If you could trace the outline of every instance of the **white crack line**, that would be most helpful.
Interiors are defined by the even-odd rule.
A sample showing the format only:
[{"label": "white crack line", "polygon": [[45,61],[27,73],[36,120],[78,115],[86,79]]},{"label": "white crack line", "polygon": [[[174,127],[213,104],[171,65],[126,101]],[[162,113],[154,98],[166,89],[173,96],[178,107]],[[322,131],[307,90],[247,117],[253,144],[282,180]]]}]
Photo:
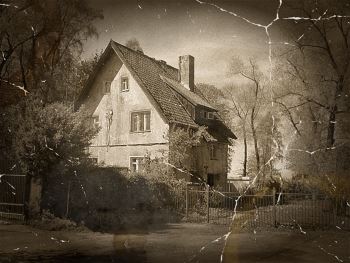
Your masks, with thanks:
[{"label": "white crack line", "polygon": [[319,245],[318,244],[318,248],[319,248],[325,253],[333,257],[339,262],[345,262],[343,260],[336,255],[327,251],[322,247]]},{"label": "white crack line", "polygon": [[10,85],[19,89],[23,91],[25,96],[30,92],[27,90],[22,86],[20,86],[18,85],[3,79],[0,80],[2,81],[9,84]]},{"label": "white crack line", "polygon": [[[274,19],[270,23],[266,25],[259,24],[252,21],[231,11],[229,11],[213,3],[209,3],[198,0],[194,0],[202,5],[205,4],[210,5],[225,13],[227,13],[241,19],[246,22],[254,26],[264,29],[268,39],[269,53],[269,61],[270,65],[269,72],[270,85],[272,81],[272,45],[273,43],[270,36],[269,29],[276,21],[280,20],[279,13],[281,7],[283,2],[279,0],[279,4],[276,11],[276,15]],[[318,21],[322,19],[326,19],[324,20],[340,17],[335,15],[325,18],[322,17],[327,13],[327,11],[322,15],[316,19],[301,17],[287,17],[281,19],[288,20],[307,20]],[[236,199],[236,203],[232,220],[233,222],[235,218],[237,213],[236,207],[237,209],[237,204],[242,195]],[[269,164],[273,160],[275,159],[277,153],[276,149],[274,153],[265,165]],[[274,106],[273,97],[273,89],[271,84],[270,88],[271,102],[272,107]],[[254,184],[260,172],[260,170],[255,177],[252,182],[247,188],[243,194],[245,194],[252,184]],[[275,119],[272,114],[272,131],[275,126]],[[225,245],[221,255],[221,263],[223,260],[223,253],[226,245],[225,241]],[[303,33],[298,39],[298,41],[305,37]],[[300,224],[299,226],[301,232],[307,234],[301,228]],[[279,195],[278,202],[280,201],[281,192]],[[227,236],[226,240],[231,233],[230,231]],[[282,181],[280,177],[281,183]]]}]

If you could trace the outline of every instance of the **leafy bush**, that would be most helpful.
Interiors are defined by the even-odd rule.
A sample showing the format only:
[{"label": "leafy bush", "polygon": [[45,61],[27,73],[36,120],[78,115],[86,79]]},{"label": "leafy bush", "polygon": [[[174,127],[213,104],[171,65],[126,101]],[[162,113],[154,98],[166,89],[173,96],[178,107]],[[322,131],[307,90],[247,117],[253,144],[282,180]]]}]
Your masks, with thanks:
[{"label": "leafy bush", "polygon": [[51,231],[70,230],[75,230],[82,231],[86,229],[82,226],[77,225],[76,223],[72,221],[67,219],[63,219],[56,217],[51,213],[47,210],[44,210],[39,218],[31,220],[30,223],[33,226],[37,228],[46,230]]},{"label": "leafy bush", "polygon": [[42,176],[47,174],[58,162],[62,162],[67,166],[73,166],[78,164],[87,157],[86,148],[90,145],[90,141],[98,131],[91,123],[89,115],[82,109],[78,111],[74,111],[72,107],[59,103],[43,104],[41,100],[32,93],[23,101],[6,109],[0,117],[0,128],[2,136],[6,136],[7,140],[4,143],[3,150],[0,154],[1,159],[8,160],[10,166],[16,166],[23,172],[27,173],[32,176]]},{"label": "leafy bush", "polygon": [[169,217],[177,217],[172,211],[175,206],[177,195],[177,190],[180,186],[183,183],[168,174],[159,173],[157,177],[155,172],[147,174],[138,174],[124,173],[116,168],[110,167],[97,167],[82,165],[63,173],[59,173],[60,169],[56,169],[56,174],[52,173],[49,178],[50,183],[45,190],[43,198],[43,207],[53,212],[56,216],[69,218],[76,222],[83,223],[88,227],[95,230],[115,230],[128,227],[142,225],[156,221],[168,221]]}]

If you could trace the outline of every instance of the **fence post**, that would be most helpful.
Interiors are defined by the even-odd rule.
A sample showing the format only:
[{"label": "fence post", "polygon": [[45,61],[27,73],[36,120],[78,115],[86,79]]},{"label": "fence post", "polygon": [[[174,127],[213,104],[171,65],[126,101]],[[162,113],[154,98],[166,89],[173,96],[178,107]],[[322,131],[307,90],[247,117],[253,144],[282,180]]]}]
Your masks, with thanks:
[{"label": "fence post", "polygon": [[276,218],[276,190],[274,187],[272,191],[273,199],[273,216],[272,214],[273,218],[273,224],[276,228],[277,227]]},{"label": "fence post", "polygon": [[185,206],[186,220],[188,220],[188,185],[186,182],[185,193]]},{"label": "fence post", "polygon": [[70,197],[71,181],[68,181],[67,197],[66,205],[66,209],[65,218],[68,218],[69,208]]},{"label": "fence post", "polygon": [[209,185],[206,185],[206,197],[207,203],[206,201],[207,208],[206,206],[207,210],[206,208],[207,212],[207,222],[208,224],[210,220],[209,209],[210,196]]}]

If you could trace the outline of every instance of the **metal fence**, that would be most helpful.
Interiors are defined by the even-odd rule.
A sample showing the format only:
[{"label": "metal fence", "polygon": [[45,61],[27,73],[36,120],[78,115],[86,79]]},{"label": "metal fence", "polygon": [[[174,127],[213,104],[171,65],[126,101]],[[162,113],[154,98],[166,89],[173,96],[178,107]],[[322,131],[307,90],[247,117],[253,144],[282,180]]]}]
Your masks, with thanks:
[{"label": "metal fence", "polygon": [[0,218],[9,219],[24,220],[25,216],[25,201],[26,177],[25,175],[5,174],[1,174],[0,177]]},{"label": "metal fence", "polygon": [[223,192],[207,187],[195,187],[189,186],[184,189],[180,189],[177,196],[176,208],[185,218],[189,222],[222,224],[227,225],[234,224],[242,226],[249,226],[256,227],[286,225],[294,225],[300,227],[328,227],[332,226],[343,229],[350,229],[350,206],[348,201],[340,197],[329,197],[325,195],[305,193],[280,193],[272,192],[271,194],[259,195],[240,195],[235,192]]}]

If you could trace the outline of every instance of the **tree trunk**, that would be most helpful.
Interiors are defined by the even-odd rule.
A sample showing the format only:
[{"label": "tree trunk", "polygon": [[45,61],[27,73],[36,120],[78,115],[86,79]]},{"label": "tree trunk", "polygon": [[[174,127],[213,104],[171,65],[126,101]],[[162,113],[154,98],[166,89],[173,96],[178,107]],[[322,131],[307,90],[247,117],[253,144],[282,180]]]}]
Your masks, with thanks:
[{"label": "tree trunk", "polygon": [[254,114],[255,110],[253,107],[251,114],[250,122],[252,133],[254,144],[255,153],[256,159],[256,164],[257,172],[261,171],[260,170],[260,159],[258,147],[258,141],[255,127],[254,122]]},{"label": "tree trunk", "polygon": [[246,177],[247,175],[247,149],[248,151],[247,147],[247,143],[246,128],[244,123],[243,128],[243,132],[244,148],[244,153],[243,170],[243,177]]},{"label": "tree trunk", "polygon": [[335,141],[334,137],[335,133],[336,113],[335,115],[335,113],[337,110],[337,106],[335,106],[331,111],[329,115],[328,131],[327,134],[327,147],[332,147]]},{"label": "tree trunk", "polygon": [[331,108],[329,116],[328,130],[327,133],[327,147],[331,147],[334,145],[335,141],[336,118],[336,113],[338,110],[338,101],[343,91],[344,80],[344,76],[342,75],[340,75],[338,80],[335,94],[334,99],[334,106]]}]

